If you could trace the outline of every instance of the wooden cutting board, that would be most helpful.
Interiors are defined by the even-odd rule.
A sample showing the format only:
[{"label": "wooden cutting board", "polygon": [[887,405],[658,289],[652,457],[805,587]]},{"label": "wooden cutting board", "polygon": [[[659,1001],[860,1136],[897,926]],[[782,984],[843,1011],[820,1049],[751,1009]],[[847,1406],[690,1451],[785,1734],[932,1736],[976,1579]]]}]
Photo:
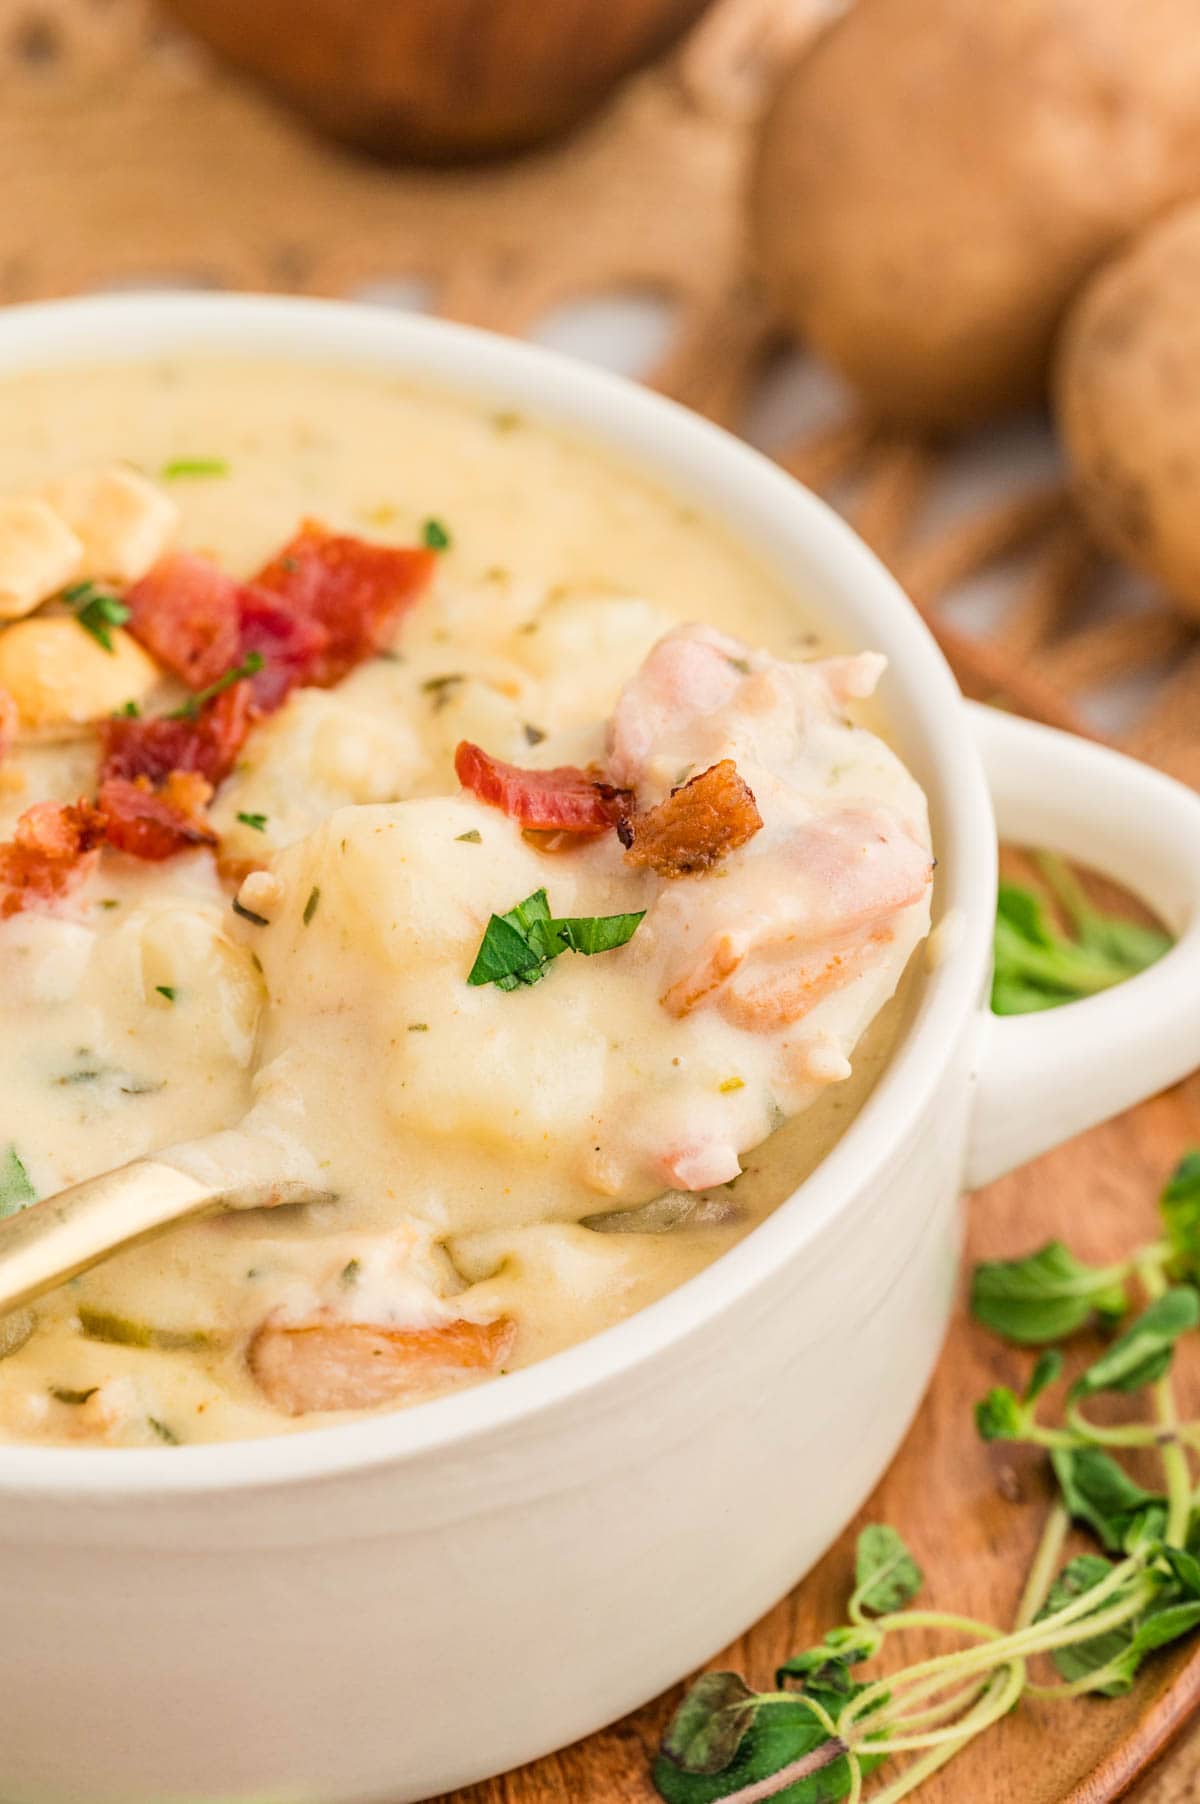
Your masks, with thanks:
[{"label": "wooden cutting board", "polygon": [[[865,1510],[803,1584],[712,1664],[736,1668],[762,1687],[786,1654],[809,1645],[842,1618],[856,1532],[867,1521],[892,1521],[911,1543],[925,1573],[929,1604],[1001,1622],[1011,1619],[1050,1494],[1040,1459],[1005,1446],[984,1447],[973,1434],[972,1404],[994,1384],[1019,1384],[1032,1360],[969,1322],[961,1301],[937,1374],[906,1443]],[[1161,1767],[1139,1782],[1138,1776],[1200,1702],[1200,1648],[1158,1659],[1126,1699],[1023,1704],[919,1791],[919,1804],[1101,1804],[1126,1795],[1139,1804],[1195,1804],[1200,1798],[1200,1726],[1182,1735]],[[1001,1180],[968,1200],[968,1259],[1010,1256],[1060,1236],[1084,1259],[1107,1260],[1155,1235],[1154,1199],[1161,1181],[1187,1146],[1200,1143],[1199,1076]],[[507,1776],[453,1795],[455,1804],[651,1804],[650,1765],[677,1690],[585,1742]],[[1200,1411],[1200,1353],[1193,1347],[1179,1365],[1180,1400],[1191,1415]]]}]

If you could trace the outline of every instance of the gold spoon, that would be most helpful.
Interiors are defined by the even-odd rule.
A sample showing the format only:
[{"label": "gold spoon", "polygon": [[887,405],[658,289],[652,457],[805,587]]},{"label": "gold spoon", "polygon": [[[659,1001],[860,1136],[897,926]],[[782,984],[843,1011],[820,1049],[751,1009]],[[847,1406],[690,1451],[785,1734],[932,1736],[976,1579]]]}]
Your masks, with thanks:
[{"label": "gold spoon", "polygon": [[44,1198],[0,1222],[0,1315],[18,1308],[100,1262],[119,1249],[145,1241],[181,1219],[195,1215],[313,1201],[327,1194],[297,1152],[242,1127],[136,1160]]}]

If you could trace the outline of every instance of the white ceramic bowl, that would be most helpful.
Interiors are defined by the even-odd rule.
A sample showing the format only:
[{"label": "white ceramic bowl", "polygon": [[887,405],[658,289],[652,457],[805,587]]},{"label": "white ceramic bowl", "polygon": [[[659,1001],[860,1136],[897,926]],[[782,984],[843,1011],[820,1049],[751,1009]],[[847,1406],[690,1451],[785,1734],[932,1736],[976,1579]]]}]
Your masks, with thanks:
[{"label": "white ceramic bowl", "polygon": [[[188,348],[366,365],[475,391],[603,441],[728,522],[855,643],[885,650],[895,740],[929,794],[940,861],[938,909],[957,923],[888,1071],[838,1148],[771,1219],[707,1271],[626,1323],[496,1385],[377,1420],[277,1440],[153,1451],[0,1450],[0,1786],[5,1804],[400,1804],[492,1774],[583,1735],[638,1704],[717,1651],[802,1576],[869,1493],[908,1425],[943,1341],[959,1249],[958,1194],[1179,1077],[1200,1061],[1200,803],[1190,792],[1104,749],[964,704],[936,647],[892,579],[841,521],[764,459],[719,430],[628,384],[537,350],[455,327],[331,304],[266,299],[137,297],[54,304],[0,314],[0,369],[145,356]],[[1159,906],[1181,941],[1159,965],[1119,990],[1048,1015],[996,1022],[985,1009],[996,876],[995,801],[1006,834],[1063,849],[1107,869]]]}]

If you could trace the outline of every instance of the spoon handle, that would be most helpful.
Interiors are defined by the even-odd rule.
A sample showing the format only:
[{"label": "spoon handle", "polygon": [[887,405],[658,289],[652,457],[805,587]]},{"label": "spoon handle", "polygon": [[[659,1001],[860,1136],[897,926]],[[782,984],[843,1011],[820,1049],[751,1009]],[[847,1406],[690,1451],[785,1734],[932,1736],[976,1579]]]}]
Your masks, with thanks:
[{"label": "spoon handle", "polygon": [[0,1222],[0,1314],[15,1309],[99,1262],[113,1251],[150,1237],[172,1222],[216,1204],[221,1191],[161,1160],[143,1158],[65,1189]]}]

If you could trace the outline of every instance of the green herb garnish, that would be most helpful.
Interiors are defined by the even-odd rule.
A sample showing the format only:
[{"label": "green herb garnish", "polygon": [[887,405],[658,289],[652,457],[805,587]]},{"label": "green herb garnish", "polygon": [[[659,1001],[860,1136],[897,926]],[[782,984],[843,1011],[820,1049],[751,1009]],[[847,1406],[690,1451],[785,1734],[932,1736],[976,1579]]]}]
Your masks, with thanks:
[{"label": "green herb garnish", "polygon": [[450,532],[440,520],[430,517],[424,521],[421,530],[422,543],[428,549],[439,552],[449,549],[453,543]]},{"label": "green herb garnish", "polygon": [[261,652],[252,649],[239,664],[230,668],[211,684],[190,696],[180,707],[167,715],[168,719],[194,720],[208,703],[238,682],[252,676],[263,669],[265,661]]},{"label": "green herb garnish", "polygon": [[156,993],[164,997],[167,1002],[173,1004],[176,999],[177,992],[174,987],[166,985],[157,985],[155,988]]},{"label": "green herb garnish", "polygon": [[256,912],[246,907],[235,897],[232,902],[232,910],[242,918],[257,926],[266,927],[270,924],[267,918]]},{"label": "green herb garnish", "polygon": [[161,477],[166,480],[195,477],[200,478],[227,477],[230,473],[230,464],[226,459],[215,457],[180,457],[168,461],[162,466]]},{"label": "green herb garnish", "polygon": [[169,1426],[156,1417],[148,1415],[146,1419],[149,1427],[155,1436],[166,1445],[181,1445],[179,1435]]},{"label": "green herb garnish", "polygon": [[1118,1319],[1127,1309],[1125,1282],[1129,1268],[1123,1265],[1101,1268],[1088,1266],[1077,1260],[1061,1242],[1052,1242],[1020,1260],[983,1262],[974,1269],[970,1306],[977,1319],[1001,1335],[1023,1344],[1043,1344],[1065,1338],[1082,1328],[1095,1313],[1108,1323]]},{"label": "green herb garnish", "polygon": [[1050,1008],[1096,994],[1147,968],[1171,948],[1172,939],[1159,929],[1128,921],[1094,908],[1067,863],[1052,854],[1039,854],[1036,862],[1051,893],[1071,926],[1070,936],[1057,930],[1040,895],[1012,883],[1000,883],[995,928],[992,1009],[999,1014],[1017,1014]]},{"label": "green herb garnish", "polygon": [[425,679],[420,685],[422,693],[430,695],[434,711],[438,712],[448,704],[455,689],[466,680],[462,673],[447,673]]},{"label": "green herb garnish", "polygon": [[119,597],[89,579],[70,586],[62,592],[61,599],[71,608],[78,623],[109,655],[115,652],[111,629],[123,626],[131,616],[131,610]]},{"label": "green herb garnish", "polygon": [[30,1181],[27,1172],[14,1144],[10,1143],[5,1151],[0,1154],[0,1219],[13,1215],[37,1200],[37,1193]]},{"label": "green herb garnish", "polygon": [[137,700],[129,699],[117,709],[113,711],[113,718],[123,718],[136,719],[141,717],[141,710]]},{"label": "green herb garnish", "polygon": [[269,818],[265,813],[255,812],[244,812],[240,811],[235,815],[238,821],[254,831],[265,832]]},{"label": "green herb garnish", "polygon": [[456,837],[456,842],[478,844],[482,843],[482,836],[480,830],[474,828],[464,832]]},{"label": "green herb garnish", "polygon": [[[1057,1242],[1022,1259],[990,1262],[975,1272],[972,1301],[975,1314],[1024,1346],[1126,1314],[1140,1289],[1145,1305],[1123,1334],[1069,1386],[1060,1422],[1043,1420],[1040,1407],[1066,1367],[1057,1347],[1040,1352],[1021,1392],[999,1387],[977,1408],[983,1438],[1021,1440],[1047,1451],[1059,1489],[1030,1571],[1015,1627],[1008,1632],[954,1614],[910,1607],[922,1583],[920,1569],[897,1531],[874,1524],[861,1533],[846,1622],[778,1668],[773,1688],[756,1692],[736,1672],[705,1673],[690,1687],[667,1729],[652,1775],[667,1804],[713,1804],[742,1797],[792,1804],[858,1804],[864,1777],[886,1760],[908,1762],[874,1797],[897,1804],[976,1737],[1003,1718],[1042,1675],[1031,1665],[1038,1656],[1051,1659],[1061,1683],[1033,1686],[1040,1697],[1118,1696],[1129,1689],[1150,1654],[1200,1631],[1200,1491],[1188,1461],[1200,1453],[1200,1422],[1180,1421],[1169,1377],[1176,1343],[1200,1325],[1200,1294],[1180,1278],[1197,1274],[1196,1218],[1200,1211],[1200,1151],[1184,1158],[1159,1199],[1167,1235],[1112,1267],[1089,1267]],[[915,1628],[948,1634],[954,1651],[865,1682],[856,1669],[885,1650],[893,1634]],[[1154,1420],[1111,1427],[1082,1414],[1088,1397],[1107,1390],[1147,1394]],[[1164,1476],[1161,1493],[1135,1482],[1117,1457],[1126,1450],[1158,1455]],[[1070,1520],[1093,1533],[1100,1548],[1060,1563]]]},{"label": "green herb garnish", "polygon": [[180,1329],[164,1327],[123,1316],[85,1304],[80,1304],[77,1311],[81,1331],[89,1338],[113,1344],[164,1351],[193,1351],[210,1350],[216,1343],[213,1335],[202,1329]]},{"label": "green herb garnish", "polygon": [[646,911],[603,917],[554,918],[550,914],[546,891],[541,888],[504,915],[492,914],[467,981],[474,986],[493,984],[506,991],[538,982],[545,974],[551,961],[568,950],[588,956],[618,948],[631,940]]},{"label": "green herb garnish", "polygon": [[81,1406],[97,1393],[99,1386],[94,1386],[84,1389],[75,1389],[58,1386],[51,1386],[49,1393],[54,1399],[64,1404],[74,1406]]},{"label": "green herb garnish", "polygon": [[302,916],[302,921],[305,926],[311,923],[319,905],[321,891],[318,886],[314,886],[311,890],[306,901]]}]

